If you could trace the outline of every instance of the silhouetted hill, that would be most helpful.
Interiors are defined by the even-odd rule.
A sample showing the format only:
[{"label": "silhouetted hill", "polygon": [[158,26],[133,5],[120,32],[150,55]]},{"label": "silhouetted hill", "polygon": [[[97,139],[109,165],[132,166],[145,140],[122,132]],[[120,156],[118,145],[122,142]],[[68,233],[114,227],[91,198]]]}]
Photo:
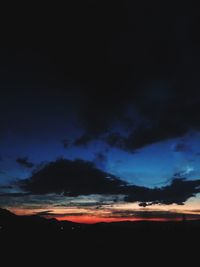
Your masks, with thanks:
[{"label": "silhouetted hill", "polygon": [[28,232],[33,233],[34,230],[41,231],[42,233],[49,232],[54,233],[61,230],[66,230],[71,231],[73,227],[79,228],[78,227],[79,224],[67,221],[60,222],[55,219],[47,219],[36,215],[26,216],[18,216],[14,214],[7,210],[3,209],[0,208],[0,224],[1,230],[0,234],[4,233],[9,234],[10,232],[15,233],[19,233],[23,234],[24,232]]},{"label": "silhouetted hill", "polygon": [[87,224],[76,223],[69,221],[59,221],[55,219],[47,219],[36,215],[26,216],[18,216],[5,209],[0,209],[0,220],[1,232],[7,232],[17,230],[17,232],[22,231],[30,231],[37,228],[37,230],[50,231],[54,232],[55,231],[63,232],[67,231],[76,232],[83,232],[87,231],[94,232],[94,231],[101,232],[113,232],[117,231],[119,233],[120,231],[127,232],[133,232],[136,234],[140,230],[142,235],[145,231],[145,233],[149,233],[159,231],[165,233],[169,231],[176,231],[176,233],[183,231],[188,232],[186,231],[200,230],[200,220],[188,221],[177,222],[171,221],[166,222],[150,221],[141,221],[133,222],[129,221],[121,222],[99,223],[89,225]]},{"label": "silhouetted hill", "polygon": [[134,254],[134,260],[141,255],[140,261],[144,255],[150,257],[157,254],[164,256],[167,252],[168,257],[177,256],[178,251],[182,251],[180,255],[186,256],[192,248],[192,256],[198,249],[198,245],[195,245],[196,241],[200,240],[200,221],[172,222],[151,222],[147,221],[133,222],[128,221],[126,222],[101,223],[90,225],[75,223],[67,221],[58,221],[55,219],[47,219],[37,216],[17,216],[6,210],[0,209],[0,243],[4,251],[10,253],[14,251],[19,255],[26,254],[32,257],[33,250],[36,257],[43,256],[44,251],[47,250],[48,254],[45,260],[50,263],[52,254],[62,258],[66,254],[68,258],[73,255],[78,259],[76,255],[83,254],[89,256],[91,253],[97,257],[110,257],[115,260],[125,254],[127,258]]},{"label": "silhouetted hill", "polygon": [[16,217],[16,215],[15,215],[9,211],[5,209],[0,208],[0,217],[1,219],[11,217]]}]

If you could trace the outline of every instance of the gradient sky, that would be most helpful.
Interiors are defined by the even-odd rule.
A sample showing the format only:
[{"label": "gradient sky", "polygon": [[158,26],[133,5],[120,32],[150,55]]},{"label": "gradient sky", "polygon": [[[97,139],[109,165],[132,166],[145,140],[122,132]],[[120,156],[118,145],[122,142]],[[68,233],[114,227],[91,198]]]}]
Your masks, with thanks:
[{"label": "gradient sky", "polygon": [[[19,45],[0,50],[0,206],[19,214],[36,214],[50,218],[64,219],[81,222],[90,222],[128,220],[181,220],[184,212],[188,219],[197,219],[200,215],[200,97],[199,63],[200,57],[197,25],[199,18],[198,13],[193,8],[185,7],[172,9],[161,6],[154,7],[146,1],[144,5],[133,5],[132,1],[114,5],[107,5],[106,10],[96,2],[86,1],[85,7],[71,6],[69,12],[58,20],[53,30],[50,24],[43,35],[42,27],[36,35],[31,35],[30,44],[25,45],[23,39]],[[91,180],[88,184],[87,176],[84,172],[86,164],[91,164],[88,170],[93,176],[97,169],[102,179],[100,191]],[[69,174],[75,177],[72,183],[66,168],[59,170],[61,160],[70,167]],[[57,173],[49,179],[50,164],[55,167]],[[58,178],[61,172],[65,178],[64,182]],[[116,186],[117,180],[126,184]],[[111,185],[107,191],[107,181]],[[76,165],[81,168],[76,171]]]}]

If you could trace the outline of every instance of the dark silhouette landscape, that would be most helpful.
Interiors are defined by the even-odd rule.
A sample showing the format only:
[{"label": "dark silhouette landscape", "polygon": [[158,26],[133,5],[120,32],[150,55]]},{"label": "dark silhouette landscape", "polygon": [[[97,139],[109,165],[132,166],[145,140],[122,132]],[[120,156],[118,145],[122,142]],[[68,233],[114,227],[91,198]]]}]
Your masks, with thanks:
[{"label": "dark silhouette landscape", "polygon": [[[68,252],[68,256],[90,253],[94,255],[101,255],[110,257],[116,253],[113,259],[121,258],[123,253],[127,253],[128,259],[133,253],[135,258],[145,255],[149,257],[153,257],[154,253],[160,253],[160,255],[167,255],[168,259],[172,257],[179,255],[180,251],[183,257],[188,256],[191,248],[193,254],[198,248],[194,240],[199,240],[200,236],[200,220],[191,221],[167,222],[155,222],[151,221],[129,222],[100,223],[94,224],[81,224],[68,221],[59,221],[55,219],[46,219],[39,216],[18,216],[5,209],[0,209],[0,239],[5,251],[15,251],[19,256],[19,250],[26,254],[34,252],[36,257],[46,251],[53,253],[53,255],[64,255]],[[45,260],[51,261],[51,257]]]},{"label": "dark silhouette landscape", "polygon": [[56,267],[101,266],[141,267],[145,261],[145,267],[158,265],[171,267],[184,265],[194,267],[199,265],[200,219],[200,32],[200,9],[187,2],[144,1],[125,0],[121,1],[79,0],[77,1],[65,1],[63,8],[55,2],[46,4],[43,11],[42,5],[21,6],[18,10],[9,4],[8,14],[2,21],[0,56],[0,267],[14,266],[39,267],[52,265]]}]

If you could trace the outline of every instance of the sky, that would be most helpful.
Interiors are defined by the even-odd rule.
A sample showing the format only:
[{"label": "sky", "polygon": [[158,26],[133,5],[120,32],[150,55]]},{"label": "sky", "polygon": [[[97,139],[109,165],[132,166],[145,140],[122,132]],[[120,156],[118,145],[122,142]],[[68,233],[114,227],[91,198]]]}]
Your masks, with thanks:
[{"label": "sky", "polygon": [[120,1],[114,5],[97,1],[86,1],[84,6],[71,4],[66,13],[47,18],[47,24],[39,22],[26,30],[26,34],[17,33],[17,43],[15,35],[10,34],[9,45],[0,50],[0,206],[20,215],[34,214],[50,218],[88,223],[117,221],[158,220],[182,220],[184,213],[187,219],[200,219],[200,97],[199,62],[200,58],[198,25],[199,21],[198,10],[189,6],[155,6],[147,1],[143,4],[134,4],[130,1]]}]

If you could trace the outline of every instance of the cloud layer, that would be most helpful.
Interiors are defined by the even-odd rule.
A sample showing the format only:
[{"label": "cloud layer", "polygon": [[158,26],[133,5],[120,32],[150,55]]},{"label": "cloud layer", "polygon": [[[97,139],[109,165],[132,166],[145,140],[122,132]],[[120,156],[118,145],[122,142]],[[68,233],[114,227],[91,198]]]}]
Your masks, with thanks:
[{"label": "cloud layer", "polygon": [[27,168],[31,168],[34,167],[34,164],[28,160],[28,157],[19,157],[21,158],[17,158],[16,161],[16,162],[22,166]]},{"label": "cloud layer", "polygon": [[52,193],[63,194],[67,196],[89,195],[94,194],[119,194],[123,191],[123,187],[125,187],[127,183],[109,174],[104,172],[96,168],[93,163],[87,162],[82,160],[78,160],[72,161],[64,159],[60,159],[50,163],[40,170],[33,173],[32,177],[21,182],[21,188],[29,192],[36,194],[45,194]]},{"label": "cloud layer", "polygon": [[[85,133],[74,141],[74,145],[79,146],[87,145],[91,141],[98,139],[105,141],[108,145],[128,151],[132,151],[150,144],[172,138],[180,137],[193,130],[200,130],[200,125],[198,115],[200,112],[200,99],[198,90],[194,89],[186,89],[180,90],[174,87],[167,87],[162,83],[159,85],[153,85],[138,89],[120,88],[116,91],[111,88],[107,93],[101,90],[87,90],[84,92],[88,97],[81,96],[81,100],[80,117]],[[181,145],[177,145],[177,150],[187,149]],[[118,125],[118,129],[116,132],[115,125]]]},{"label": "cloud layer", "polygon": [[74,197],[83,195],[87,196],[92,195],[124,195],[124,201],[129,202],[139,202],[141,206],[145,207],[146,206],[156,204],[162,204],[169,205],[175,203],[181,205],[191,197],[195,196],[196,194],[200,192],[200,180],[190,181],[183,178],[173,178],[171,184],[160,188],[153,188],[153,189],[141,186],[131,185],[117,177],[97,169],[93,163],[81,160],[72,161],[64,159],[58,159],[57,161],[49,163],[39,170],[34,172],[32,176],[29,178],[19,182],[21,189],[30,194],[42,195],[51,193],[58,194],[62,194],[66,196]]}]

